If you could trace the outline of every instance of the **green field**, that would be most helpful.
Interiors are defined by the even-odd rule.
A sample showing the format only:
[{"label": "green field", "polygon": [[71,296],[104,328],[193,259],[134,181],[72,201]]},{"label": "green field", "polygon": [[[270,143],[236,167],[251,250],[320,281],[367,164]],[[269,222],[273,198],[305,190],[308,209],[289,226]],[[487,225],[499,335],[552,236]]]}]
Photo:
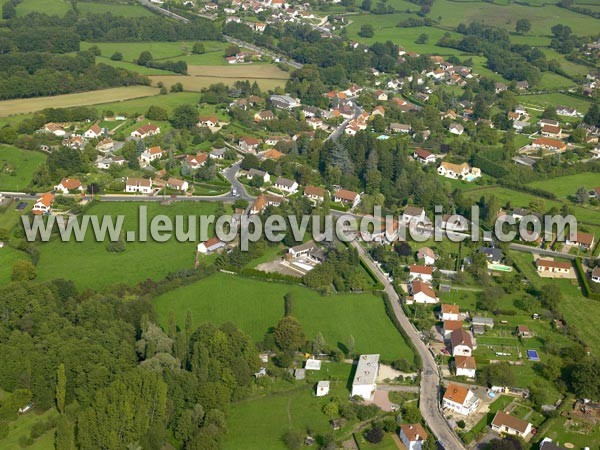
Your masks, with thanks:
[{"label": "green field", "polygon": [[[290,429],[302,430],[311,429],[314,435],[330,433],[331,429],[328,423],[329,418],[320,411],[324,404],[329,401],[332,395],[338,396],[345,399],[350,395],[345,385],[351,374],[351,366],[347,364],[324,364],[319,372],[313,375],[326,378],[327,366],[338,366],[331,369],[340,374],[340,381],[332,382],[329,396],[318,398],[314,396],[312,384],[304,383],[291,390],[262,397],[246,400],[232,405],[227,419],[229,432],[223,446],[224,450],[252,449],[271,450],[285,450],[286,447],[282,440],[283,434]],[[336,433],[341,433],[350,428],[348,424],[345,429]],[[246,430],[243,432],[235,432],[235,430]]]},{"label": "green field", "polygon": [[19,260],[25,260],[29,259],[26,253],[17,250],[11,247],[5,246],[2,248],[0,248],[0,286],[8,284],[11,280],[12,268],[15,262]]},{"label": "green field", "polygon": [[[154,242],[148,235],[148,242],[127,242],[125,251],[121,253],[108,252],[104,243],[94,241],[91,230],[87,234],[84,242],[54,240],[40,245],[40,258],[37,266],[38,278],[42,280],[49,280],[59,278],[71,279],[80,287],[100,288],[111,284],[122,283],[132,285],[149,278],[156,280],[162,279],[170,272],[193,267],[196,243],[192,242],[179,243],[175,238],[163,243]],[[158,214],[164,214],[172,217],[179,214],[187,215],[192,214],[198,215],[213,214],[219,206],[215,203],[176,203],[166,206],[161,205],[157,202],[141,203],[130,202],[122,203],[99,202],[91,207],[85,214],[97,215],[101,218],[105,215],[125,215],[124,226],[125,231],[135,230],[137,237],[138,208],[141,204],[147,207],[149,221]]]},{"label": "green field", "polygon": [[43,164],[47,156],[42,153],[34,151],[23,150],[10,146],[4,145],[0,145],[0,190],[17,191],[22,191],[29,185],[36,170]]},{"label": "green field", "polygon": [[115,67],[126,69],[143,75],[170,75],[174,73],[166,70],[151,68],[143,66],[138,65],[132,62],[122,61],[115,61],[111,60],[109,55],[108,57],[102,56],[96,57],[96,63],[100,64],[100,63],[108,65]]},{"label": "green field", "polygon": [[454,27],[461,23],[468,23],[476,21],[506,29],[510,31],[514,31],[516,21],[522,17],[531,20],[532,28],[529,34],[538,36],[551,34],[550,28],[557,24],[568,25],[580,35],[594,35],[597,31],[600,21],[591,17],[583,15],[552,5],[546,5],[542,7],[525,6],[517,4],[501,5],[484,2],[461,2],[446,0],[436,0],[432,6],[430,16],[434,18],[442,17],[441,23],[446,26]]},{"label": "green field", "polygon": [[[579,187],[584,187],[589,190],[594,188],[600,186],[600,176],[596,173],[588,173],[559,177],[547,180],[529,183],[529,186],[546,190],[555,194],[559,198],[566,199],[575,195],[576,192]],[[599,211],[598,222],[600,225],[600,212]]]},{"label": "green field", "polygon": [[83,1],[77,3],[77,8],[81,14],[87,14],[89,13],[94,14],[101,14],[110,13],[115,16],[132,17],[138,17],[153,16],[153,13],[140,5],[132,4],[121,4]]},{"label": "green field", "polygon": [[228,321],[235,323],[248,333],[255,340],[261,340],[270,327],[274,326],[283,315],[283,296],[290,291],[295,299],[295,314],[301,322],[308,338],[312,339],[318,332],[322,333],[327,343],[334,348],[345,342],[350,334],[354,336],[356,344],[356,353],[380,353],[383,359],[405,358],[412,361],[412,352],[386,315],[383,303],[379,296],[371,294],[344,294],[323,297],[316,292],[304,287],[279,283],[271,283],[236,277],[232,275],[216,274],[193,285],[180,288],[159,297],[155,300],[155,306],[161,323],[165,324],[170,311],[174,311],[177,323],[182,324],[189,309],[192,313],[195,327],[204,322],[222,323]]},{"label": "green field", "polygon": [[62,16],[72,9],[70,2],[63,0],[25,0],[18,4],[16,8],[18,17],[21,17],[33,12]]},{"label": "green field", "polygon": [[[57,415],[56,410],[49,410],[39,416],[33,411],[19,417],[16,421],[9,423],[9,432],[8,436],[0,440],[0,450],[14,450],[20,448],[24,448],[19,445],[19,438],[22,436],[29,436],[32,426],[36,423],[44,421]],[[54,431],[49,431],[39,438],[30,446],[25,447],[30,450],[55,450],[54,439]]]},{"label": "green field", "polygon": [[584,115],[587,111],[591,104],[591,102],[581,98],[559,93],[552,93],[548,94],[521,95],[517,97],[519,102],[525,106],[533,105],[542,108],[549,106],[563,105],[575,108]]},{"label": "green field", "polygon": [[542,73],[541,79],[536,88],[543,90],[556,90],[556,89],[573,87],[577,84],[569,79],[555,73],[546,71]]}]

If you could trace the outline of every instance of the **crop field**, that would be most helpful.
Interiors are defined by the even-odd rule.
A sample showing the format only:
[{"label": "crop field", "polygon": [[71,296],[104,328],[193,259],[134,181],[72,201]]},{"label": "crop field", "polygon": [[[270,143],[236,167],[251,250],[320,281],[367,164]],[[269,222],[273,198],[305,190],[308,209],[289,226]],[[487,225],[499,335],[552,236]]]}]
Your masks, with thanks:
[{"label": "crop field", "polygon": [[243,80],[256,81],[263,90],[271,90],[277,87],[284,86],[289,76],[287,72],[281,71],[277,66],[268,64],[253,64],[251,65],[245,65],[221,67],[215,66],[189,66],[188,70],[189,76],[180,75],[160,76],[151,76],[150,78],[155,86],[159,81],[168,86],[178,82],[182,83],[186,91],[199,91],[213,84],[220,83],[231,84],[238,80]]},{"label": "crop field", "polygon": [[591,17],[572,12],[554,5],[546,5],[542,8],[515,4],[501,5],[484,2],[461,2],[446,0],[436,0],[431,10],[431,17],[441,17],[444,25],[454,27],[461,23],[468,23],[476,21],[514,31],[516,20],[523,18],[531,20],[532,28],[529,34],[538,36],[551,34],[550,28],[557,24],[568,25],[580,35],[592,35],[596,33],[600,21]]},{"label": "crop field", "polygon": [[128,87],[122,87],[54,96],[0,101],[0,117],[18,114],[28,113],[38,111],[49,107],[62,108],[98,104],[151,96],[158,94],[158,88],[147,86],[130,86]]},{"label": "crop field", "polygon": [[[124,283],[131,285],[142,281],[148,278],[157,279],[163,278],[170,272],[193,267],[196,246],[196,242],[178,242],[174,237],[167,242],[161,243],[153,241],[149,235],[147,242],[127,242],[125,251],[121,253],[112,253],[107,251],[105,243],[95,241],[90,229],[83,242],[63,242],[59,239],[40,245],[40,257],[37,267],[39,280],[49,280],[59,278],[71,279],[81,288],[89,287],[100,288],[111,284]],[[96,215],[101,219],[106,215],[124,215],[124,231],[135,231],[138,236],[138,206],[146,206],[149,220],[156,215],[163,214],[172,218],[176,215],[193,215],[214,214],[218,206],[216,203],[175,203],[165,206],[155,202],[144,203],[130,202],[100,202],[91,207],[85,214]]]},{"label": "crop field", "polygon": [[[405,358],[412,362],[412,351],[404,341],[385,313],[383,302],[380,297],[373,294],[341,294],[324,297],[312,290],[301,286],[253,280],[219,273],[194,284],[177,289],[155,299],[155,307],[161,323],[165,324],[170,311],[174,312],[177,323],[183,324],[188,310],[192,312],[194,327],[206,322],[220,323],[231,321],[247,332],[256,341],[261,340],[270,327],[275,326],[284,313],[283,296],[289,292],[294,296],[294,314],[300,321],[308,338],[313,338],[318,332],[322,333],[327,343],[334,348],[345,343],[350,334],[354,336],[356,344],[356,353],[368,352],[381,354],[383,359]],[[228,286],[227,290],[222,289],[224,285]],[[337,320],[329,320],[334,316]]]},{"label": "crop field", "polygon": [[17,149],[17,148],[5,145],[0,145],[0,190],[17,191],[25,189],[31,182],[34,173],[45,160],[46,156],[40,152]]}]

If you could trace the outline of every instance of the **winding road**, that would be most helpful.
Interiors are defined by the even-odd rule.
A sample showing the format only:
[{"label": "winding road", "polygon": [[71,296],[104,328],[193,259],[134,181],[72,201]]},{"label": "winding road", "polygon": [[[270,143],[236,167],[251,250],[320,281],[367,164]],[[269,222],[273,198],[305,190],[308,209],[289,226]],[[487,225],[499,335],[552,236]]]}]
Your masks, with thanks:
[{"label": "winding road", "polygon": [[390,298],[394,313],[399,322],[418,353],[423,364],[420,389],[420,400],[419,404],[421,413],[427,424],[434,434],[440,446],[446,450],[465,450],[464,446],[458,437],[453,431],[444,417],[440,405],[440,391],[441,377],[433,355],[425,344],[420,338],[418,333],[405,314],[401,306],[399,297],[391,284],[376,265],[359,242],[354,241],[350,244],[355,248],[363,260],[384,286],[386,293]]}]

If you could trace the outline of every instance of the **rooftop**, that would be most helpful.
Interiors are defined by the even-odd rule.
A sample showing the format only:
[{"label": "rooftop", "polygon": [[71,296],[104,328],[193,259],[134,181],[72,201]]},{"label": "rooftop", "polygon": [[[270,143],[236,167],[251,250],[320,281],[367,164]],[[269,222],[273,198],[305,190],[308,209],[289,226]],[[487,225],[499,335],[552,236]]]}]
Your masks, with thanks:
[{"label": "rooftop", "polygon": [[362,385],[373,385],[375,382],[377,374],[380,355],[378,354],[364,354],[359,357],[358,363],[355,376],[353,382],[353,386]]}]

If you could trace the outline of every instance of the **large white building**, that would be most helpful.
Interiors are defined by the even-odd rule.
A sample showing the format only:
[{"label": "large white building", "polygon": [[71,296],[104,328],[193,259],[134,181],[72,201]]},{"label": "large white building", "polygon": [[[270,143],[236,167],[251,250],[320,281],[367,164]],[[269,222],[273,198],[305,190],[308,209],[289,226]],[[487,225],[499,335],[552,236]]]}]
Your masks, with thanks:
[{"label": "large white building", "polygon": [[498,411],[495,416],[491,424],[492,430],[500,434],[505,434],[518,436],[522,438],[526,438],[530,434],[532,427],[531,423],[506,413],[502,411]]},{"label": "large white building", "polygon": [[372,395],[376,388],[376,381],[378,373],[380,354],[366,354],[364,355],[360,355],[354,379],[353,379],[351,395],[354,396],[359,396],[366,400],[371,399]]},{"label": "large white building", "polygon": [[458,414],[465,415],[469,415],[476,410],[480,402],[479,398],[469,389],[467,387],[454,383],[450,383],[447,388],[443,398],[443,408],[448,409]]}]

